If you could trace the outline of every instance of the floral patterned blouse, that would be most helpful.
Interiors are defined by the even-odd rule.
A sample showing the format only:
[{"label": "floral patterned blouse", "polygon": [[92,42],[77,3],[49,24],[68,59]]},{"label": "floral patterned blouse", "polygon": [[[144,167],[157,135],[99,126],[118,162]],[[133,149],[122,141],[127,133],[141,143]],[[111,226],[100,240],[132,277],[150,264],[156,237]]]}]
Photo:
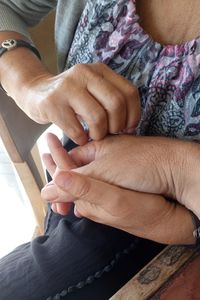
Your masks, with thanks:
[{"label": "floral patterned blouse", "polygon": [[104,63],[111,67],[114,71],[124,76],[139,88],[141,100],[142,114],[142,118],[138,128],[138,134],[147,135],[152,135],[167,136],[184,139],[191,139],[200,142],[200,37],[179,45],[162,45],[155,41],[144,31],[139,22],[139,18],[136,12],[135,0],[89,0],[87,3],[79,22],[71,48],[67,60],[67,68],[78,63],[90,63],[99,61]]}]

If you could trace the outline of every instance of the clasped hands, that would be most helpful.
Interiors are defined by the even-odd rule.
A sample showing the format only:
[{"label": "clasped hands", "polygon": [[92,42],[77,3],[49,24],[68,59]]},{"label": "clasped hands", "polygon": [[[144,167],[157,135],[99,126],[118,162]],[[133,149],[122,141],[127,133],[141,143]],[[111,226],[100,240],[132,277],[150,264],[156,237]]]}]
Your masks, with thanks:
[{"label": "clasped hands", "polygon": [[[127,135],[108,137],[100,141],[93,141],[74,149],[67,153],[55,135],[49,133],[47,138],[51,154],[45,154],[43,158],[46,166],[53,179],[42,189],[42,197],[52,204],[52,210],[65,215],[68,211],[72,201],[75,203],[75,212],[77,216],[83,216],[104,224],[118,228],[138,236],[169,244],[174,243],[193,243],[192,231],[194,228],[190,214],[186,208],[187,207],[200,216],[198,206],[198,166],[196,162],[200,161],[199,145],[193,143],[157,137],[139,137]],[[167,201],[166,198],[174,199],[176,201]]]}]

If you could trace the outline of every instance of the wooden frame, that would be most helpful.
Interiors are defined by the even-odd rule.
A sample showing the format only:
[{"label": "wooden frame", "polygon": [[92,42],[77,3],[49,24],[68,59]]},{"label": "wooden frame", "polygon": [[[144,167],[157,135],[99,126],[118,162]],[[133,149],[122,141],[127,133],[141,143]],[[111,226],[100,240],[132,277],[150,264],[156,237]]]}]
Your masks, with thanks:
[{"label": "wooden frame", "polygon": [[156,295],[159,290],[165,284],[171,279],[174,274],[181,270],[182,267],[186,264],[198,253],[198,249],[193,247],[181,246],[167,246],[153,259],[141,270],[126,284],[114,295],[109,300],[145,300],[149,299],[156,300],[160,299]]},{"label": "wooden frame", "polygon": [[[43,234],[43,225],[46,212],[46,207],[40,196],[40,191],[44,184],[45,178],[42,172],[41,164],[36,143],[36,140],[47,127],[37,124],[27,117],[7,95],[0,91],[0,135],[6,150],[18,174],[28,198],[30,201],[36,221],[38,229],[38,233]],[[20,130],[23,126],[24,130]]]}]

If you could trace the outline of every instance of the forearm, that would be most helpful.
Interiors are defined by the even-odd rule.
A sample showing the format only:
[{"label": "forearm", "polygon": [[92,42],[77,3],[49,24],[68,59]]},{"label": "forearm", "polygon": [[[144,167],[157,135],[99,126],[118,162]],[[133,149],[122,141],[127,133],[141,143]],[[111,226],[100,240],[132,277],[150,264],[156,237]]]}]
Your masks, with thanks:
[{"label": "forearm", "polygon": [[[39,23],[42,18],[52,9],[56,7],[58,1],[54,0],[52,1],[44,0],[32,1],[20,0],[16,1],[12,0],[0,0],[0,43],[6,39],[22,39],[31,42],[31,38],[27,28],[33,26]],[[24,87],[28,85],[30,81],[42,74],[48,73],[47,69],[43,65],[35,55],[29,49],[23,48],[18,48],[13,51],[5,52],[0,58],[0,81],[3,87],[6,91],[17,103],[20,107],[24,108],[24,100],[22,96]]]},{"label": "forearm", "polygon": [[[47,69],[39,59],[32,51],[27,48],[20,47],[5,53],[0,57],[0,81],[2,86],[9,96],[11,96],[21,108],[25,110],[26,102],[25,104],[25,99],[24,95],[29,84],[35,79],[41,76],[49,76],[51,75]],[[14,32],[0,32],[0,43],[6,39],[12,38],[26,40],[24,36],[18,33]]]}]

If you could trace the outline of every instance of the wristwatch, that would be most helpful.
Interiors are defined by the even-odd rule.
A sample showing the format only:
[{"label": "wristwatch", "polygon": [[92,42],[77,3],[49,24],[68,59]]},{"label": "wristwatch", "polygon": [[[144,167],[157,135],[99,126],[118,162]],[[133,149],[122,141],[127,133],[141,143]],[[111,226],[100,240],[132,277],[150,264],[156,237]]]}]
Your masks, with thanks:
[{"label": "wristwatch", "polygon": [[10,51],[16,48],[20,47],[24,47],[30,49],[40,60],[41,58],[39,51],[33,46],[29,43],[23,40],[10,39],[6,39],[8,40],[4,40],[1,44],[0,51],[0,58],[5,52]]}]

